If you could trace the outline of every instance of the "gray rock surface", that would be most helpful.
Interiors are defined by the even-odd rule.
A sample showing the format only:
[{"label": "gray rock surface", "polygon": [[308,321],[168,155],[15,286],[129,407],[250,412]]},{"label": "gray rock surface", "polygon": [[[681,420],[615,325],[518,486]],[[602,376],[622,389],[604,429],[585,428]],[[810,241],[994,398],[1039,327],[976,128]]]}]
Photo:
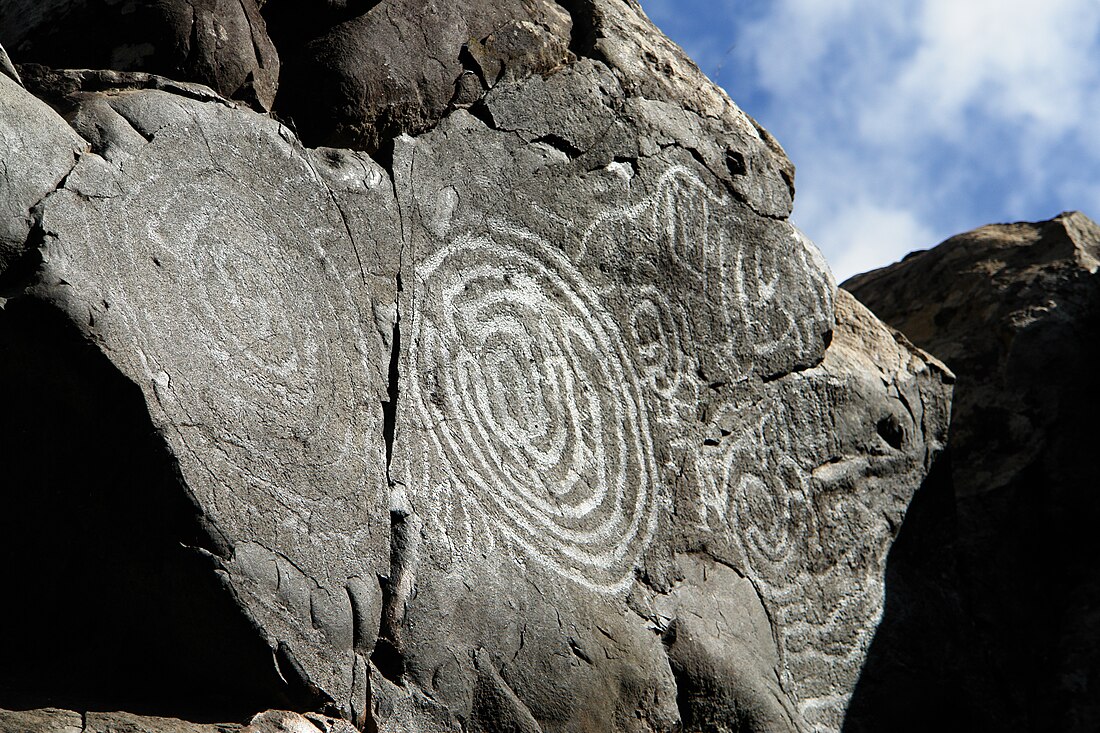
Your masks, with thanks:
[{"label": "gray rock surface", "polygon": [[[287,126],[191,85],[130,73],[37,71],[38,88],[82,136],[75,165],[38,206],[32,264],[0,316],[0,335],[36,351],[35,333],[67,339],[132,387],[140,424],[158,448],[167,493],[186,497],[200,536],[176,543],[207,565],[271,659],[247,658],[257,678],[276,673],[282,683],[265,689],[377,731],[837,731],[882,610],[885,557],[910,499],[943,444],[952,376],[944,367],[883,325],[836,285],[815,247],[789,223],[793,169],[780,148],[648,22],[635,3],[600,3],[454,6],[432,22],[460,14],[464,37],[443,26],[400,45],[398,30],[421,27],[426,11],[384,2],[333,30],[317,84],[360,62],[363,43],[406,64],[393,97],[344,86],[369,106],[321,105],[360,137],[332,139],[389,155],[304,146]],[[450,95],[470,56],[481,84],[456,103]],[[56,128],[62,120],[13,83],[10,94]],[[15,385],[30,368],[13,358],[0,373]],[[41,330],[39,313],[60,314],[66,328]],[[50,148],[63,161],[73,141]],[[6,155],[26,171],[26,153]],[[4,433],[25,442],[18,422]]]},{"label": "gray rock surface", "polygon": [[[950,439],[950,468],[947,474],[957,515],[957,536],[952,538],[967,615],[961,621],[969,645],[959,662],[973,729],[1091,731],[1100,726],[1100,622],[1100,577],[1095,568],[1100,503],[1097,499],[1093,424],[1100,405],[1093,372],[1100,354],[1094,337],[1100,327],[1100,227],[1080,213],[1066,213],[1046,222],[991,225],[958,236],[889,267],[861,275],[845,283],[859,299],[921,346],[943,358],[958,375]],[[926,660],[921,667],[909,660],[908,694],[924,698],[941,674],[941,660]],[[876,698],[868,692],[868,731],[894,727],[890,712],[905,709],[895,695]],[[938,622],[923,633],[941,635],[946,631]],[[899,654],[886,644],[882,656]],[[934,580],[927,568],[917,573]]]},{"label": "gray rock surface", "polygon": [[254,0],[5,0],[0,3],[0,39],[17,64],[35,63],[58,68],[88,68],[147,72],[205,84],[227,96],[246,101],[263,110],[270,109],[278,86],[279,58]]},{"label": "gray rock surface", "polygon": [[22,85],[22,81],[18,73],[5,50],[0,45],[0,70],[5,74]]},{"label": "gray rock surface", "polygon": [[19,261],[38,243],[30,241],[38,203],[62,181],[76,163],[76,157],[85,147],[84,141],[43,102],[28,94],[10,76],[0,75],[0,150],[4,150],[3,175],[0,179],[0,273],[0,298],[16,279],[29,274],[18,266]]},{"label": "gray rock surface", "polygon": [[88,712],[83,715],[83,726],[80,733],[235,733],[242,730],[241,726],[233,724],[198,724],[178,719],[155,716],[141,716],[123,712]]},{"label": "gray rock surface", "polygon": [[393,311],[394,278],[381,276],[393,255],[374,251],[374,236],[386,242],[385,226],[357,234],[355,216],[341,214],[339,199],[354,199],[361,218],[394,216],[388,175],[368,159],[345,154],[305,151],[280,123],[216,102],[201,102],[161,91],[126,91],[101,95],[87,103],[131,127],[128,134],[107,139],[118,161],[89,152],[44,208],[42,226],[47,235],[34,296],[55,305],[84,326],[88,338],[117,359],[116,366],[144,390],[154,424],[172,446],[187,484],[203,507],[219,508],[211,518],[223,567],[244,604],[270,632],[286,677],[302,673],[346,708],[354,685],[355,659],[369,657],[370,647],[357,647],[356,628],[377,613],[377,577],[389,552],[380,402],[385,396],[389,353],[376,325]]},{"label": "gray rock surface", "polygon": [[16,711],[0,709],[0,733],[356,733],[357,729],[345,720],[312,713],[300,714],[292,711],[270,710],[255,714],[247,724],[227,723],[207,724],[195,723],[179,719],[154,716],[145,716],[122,712],[79,712],[55,708],[42,708]]},{"label": "gray rock surface", "polygon": [[24,711],[12,711],[0,709],[0,733],[83,733],[84,725],[82,715],[74,711],[63,710],[54,708],[46,708]]}]

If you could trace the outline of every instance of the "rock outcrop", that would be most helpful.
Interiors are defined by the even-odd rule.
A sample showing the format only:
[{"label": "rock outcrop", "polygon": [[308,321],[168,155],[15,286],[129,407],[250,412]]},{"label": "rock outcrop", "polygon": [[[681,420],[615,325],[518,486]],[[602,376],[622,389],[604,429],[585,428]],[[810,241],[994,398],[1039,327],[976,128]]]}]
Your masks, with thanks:
[{"label": "rock outcrop", "polygon": [[5,0],[0,3],[0,41],[19,64],[33,63],[55,68],[83,68],[146,72],[208,85],[227,97],[243,100],[263,110],[270,109],[277,88],[280,71],[279,59],[255,0]]},{"label": "rock outcrop", "polygon": [[309,713],[302,715],[293,711],[271,710],[253,716],[247,724],[222,723],[214,724],[193,723],[179,719],[136,715],[122,712],[108,713],[89,712],[85,713],[54,708],[43,708],[23,711],[9,711],[0,709],[0,733],[356,733],[357,729],[345,720]]},{"label": "rock outcrop", "polygon": [[[266,707],[322,712],[377,731],[837,731],[881,614],[885,554],[946,433],[951,374],[836,287],[816,248],[789,223],[793,170],[778,144],[723,95],[629,2],[463,4],[435,14],[400,2],[325,4],[334,28],[288,26],[295,11],[271,0],[272,33],[295,45],[286,68],[338,96],[298,97],[290,80],[273,105],[311,139],[348,147],[305,147],[289,125],[219,97],[200,74],[20,67],[27,89],[0,75],[4,109],[5,166],[19,175],[3,194],[10,222],[0,325],[0,378],[7,404],[0,430],[12,491],[5,492],[4,586],[40,588],[35,603],[5,604],[0,629],[15,652],[0,659],[0,706],[105,709],[200,720],[241,720]],[[92,608],[65,604],[70,588]]]},{"label": "rock outcrop", "polygon": [[[868,681],[868,730],[894,729],[891,712],[904,709],[898,697],[919,695],[926,711],[938,695],[927,695],[948,666],[964,692],[952,705],[971,718],[969,729],[1091,731],[1100,726],[1100,576],[1095,567],[1100,501],[1092,452],[1100,400],[1094,374],[1100,355],[1096,334],[1100,332],[1100,227],[1079,213],[1068,213],[1045,222],[987,226],[950,239],[931,250],[913,254],[897,264],[853,278],[843,286],[922,347],[944,359],[958,375],[950,435],[950,465],[941,478],[953,492],[953,502],[923,525],[930,532],[957,521],[957,532],[946,537],[957,559],[957,588],[965,612],[955,617],[964,643],[950,661],[897,659],[894,671],[908,666],[908,688],[877,698],[872,689],[889,675]],[[919,645],[938,644],[941,636],[958,632],[942,621],[927,626]],[[916,567],[910,575],[935,579],[940,568]],[[881,656],[898,655],[892,643],[885,643]]]},{"label": "rock outcrop", "polygon": [[[536,74],[549,75],[568,62],[571,24],[569,13],[556,3],[518,0],[490,3],[478,1],[421,3],[410,0],[396,0],[375,5],[369,10],[323,30],[289,55],[278,110],[294,119],[304,141],[310,144],[360,148],[374,151],[387,146],[402,132],[417,134],[435,126],[447,112],[473,104],[502,79],[518,80]],[[300,29],[316,11],[295,0],[272,0],[270,11],[276,13],[282,28]]]}]

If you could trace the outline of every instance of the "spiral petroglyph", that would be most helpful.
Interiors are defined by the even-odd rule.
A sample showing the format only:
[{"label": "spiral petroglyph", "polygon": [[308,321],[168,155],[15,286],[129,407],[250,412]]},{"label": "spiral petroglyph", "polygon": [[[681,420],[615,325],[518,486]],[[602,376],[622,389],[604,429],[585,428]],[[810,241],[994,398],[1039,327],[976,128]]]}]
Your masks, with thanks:
[{"label": "spiral petroglyph", "polygon": [[[348,409],[366,378],[365,345],[348,280],[315,235],[321,225],[310,217],[332,215],[319,195],[316,210],[288,211],[262,228],[256,225],[256,212],[278,205],[285,191],[238,188],[226,177],[222,184],[235,193],[205,205],[182,206],[172,179],[154,179],[138,195],[96,201],[97,215],[86,223],[79,258],[66,268],[92,262],[115,278],[99,285],[91,301],[100,307],[92,316],[106,341],[134,356],[129,368],[135,379],[147,385],[182,442],[209,469],[215,491],[234,494],[242,483],[272,496],[304,517],[314,497],[293,487],[319,485],[325,476],[345,470],[358,472],[367,450],[362,412]],[[127,214],[127,206],[140,206],[149,214],[137,220]],[[309,171],[302,165],[292,172],[308,180]]]},{"label": "spiral petroglyph", "polygon": [[[718,446],[703,448],[698,457],[701,475],[700,514],[705,526],[730,538],[741,563],[758,588],[773,616],[782,659],[781,680],[793,695],[801,715],[816,730],[836,730],[849,698],[832,694],[838,678],[855,681],[882,610],[886,531],[866,532],[886,521],[868,502],[868,496],[830,489],[814,478],[810,467],[827,453],[830,427],[811,414],[795,414],[787,407],[790,397],[780,388],[741,415],[748,429]],[[829,386],[802,388],[805,396],[828,393]]]},{"label": "spiral petroglyph", "polygon": [[411,343],[408,351],[409,397],[426,429],[428,448],[436,458],[408,480],[434,512],[446,514],[444,531],[456,550],[483,542],[471,534],[490,533],[523,549],[527,556],[584,585],[599,590],[618,590],[631,580],[635,564],[654,534],[659,507],[650,431],[638,379],[616,323],[608,317],[572,265],[545,241],[497,222],[484,231],[460,236],[417,267]]}]

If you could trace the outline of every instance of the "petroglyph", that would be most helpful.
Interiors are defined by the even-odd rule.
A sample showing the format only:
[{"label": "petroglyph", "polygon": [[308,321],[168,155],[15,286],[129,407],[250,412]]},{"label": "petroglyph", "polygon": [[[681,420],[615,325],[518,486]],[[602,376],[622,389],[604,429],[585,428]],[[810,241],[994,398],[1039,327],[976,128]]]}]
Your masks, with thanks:
[{"label": "petroglyph", "polygon": [[[58,227],[70,244],[53,246],[48,255],[52,269],[75,282],[90,264],[110,274],[80,295],[90,309],[87,316],[106,345],[129,356],[128,372],[150,388],[169,423],[214,480],[210,487],[228,497],[241,494],[241,483],[272,497],[297,515],[286,522],[308,521],[310,502],[324,494],[323,478],[346,470],[359,473],[368,451],[362,410],[348,409],[367,382],[364,339],[352,290],[358,273],[341,272],[325,247],[348,249],[347,242],[325,242],[313,236],[325,218],[340,221],[309,168],[299,159],[287,158],[282,181],[269,187],[246,186],[219,172],[212,161],[196,156],[187,168],[167,173],[134,162],[133,175],[146,177],[132,194],[90,200],[66,190],[53,196],[51,216],[83,222],[81,232]],[[312,206],[290,207],[283,202],[292,188],[316,194]],[[178,182],[217,176],[218,191],[179,186]],[[256,212],[273,208],[288,213],[257,226]],[[317,486],[313,495],[302,493],[305,486]]]},{"label": "petroglyph", "polygon": [[409,398],[424,429],[424,453],[412,458],[407,479],[419,512],[435,524],[457,565],[493,557],[492,544],[501,540],[522,548],[526,556],[581,584],[599,591],[619,590],[631,581],[636,561],[653,536],[663,501],[656,490],[650,429],[636,371],[619,330],[573,266],[547,242],[497,221],[481,231],[460,236],[422,262],[416,271],[412,334],[407,357]]},{"label": "petroglyph", "polygon": [[[605,213],[587,229],[578,254],[622,275],[608,290],[621,293],[616,302],[630,305],[629,314],[618,314],[647,387],[656,393],[657,419],[672,427],[670,465],[695,464],[700,488],[696,507],[703,528],[731,540],[742,566],[758,585],[774,616],[782,655],[784,687],[798,700],[805,718],[835,725],[847,700],[828,697],[838,676],[854,679],[881,609],[883,548],[862,548],[862,538],[837,537],[838,544],[860,554],[856,563],[827,557],[827,535],[848,531],[871,510],[850,496],[816,494],[810,472],[832,429],[821,412],[791,413],[786,406],[829,404],[829,393],[781,397],[781,387],[765,387],[770,396],[743,409],[727,403],[723,395],[709,396],[715,411],[730,414],[728,438],[709,446],[684,427],[700,420],[700,387],[718,388],[754,377],[767,380],[817,363],[832,329],[835,285],[816,248],[788,223],[769,236],[730,196],[709,187],[688,168],[676,166],[663,173],[649,196]],[[847,589],[842,596],[829,597],[835,588]],[[624,262],[623,251],[635,256]]]},{"label": "petroglyph", "polygon": [[663,397],[669,399],[674,398],[684,388],[689,364],[680,336],[686,329],[687,316],[679,305],[672,302],[655,287],[649,286],[641,289],[629,319],[629,337],[640,371],[653,390]]},{"label": "petroglyph", "polygon": [[882,611],[884,570],[888,531],[883,514],[870,505],[874,497],[836,487],[812,474],[812,467],[826,460],[835,439],[826,414],[792,410],[790,406],[809,404],[812,399],[824,400],[832,387],[803,378],[797,386],[774,386],[766,398],[737,412],[737,421],[748,427],[717,446],[703,446],[696,457],[700,475],[700,515],[705,526],[731,539],[740,563],[763,595],[774,623],[782,657],[781,678],[784,688],[792,695],[803,718],[817,730],[834,730],[842,719],[848,698],[831,693],[840,678],[854,682]]},{"label": "petroglyph", "polygon": [[782,685],[810,725],[835,730],[848,699],[835,689],[853,684],[882,609],[882,574],[891,528],[866,496],[826,485],[813,471],[833,455],[834,414],[842,388],[811,367],[820,361],[833,326],[834,285],[815,248],[787,223],[761,223],[732,198],[707,186],[687,168],[673,167],[660,175],[644,197],[602,213],[563,251],[534,234],[495,218],[444,245],[424,257],[415,268],[407,358],[408,410],[415,411],[403,481],[437,548],[428,552],[457,573],[517,556],[500,545],[520,547],[520,563],[536,562],[595,591],[620,590],[628,584],[662,516],[676,522],[665,502],[662,475],[690,487],[676,515],[698,517],[698,530],[753,581],[775,624]]},{"label": "petroglyph", "polygon": [[[822,347],[820,337],[832,319],[830,294],[808,299],[789,296],[791,282],[831,292],[831,284],[795,230],[779,242],[758,243],[747,235],[733,199],[713,191],[688,169],[676,166],[661,175],[649,196],[598,215],[569,258],[534,234],[499,220],[450,241],[416,266],[407,380],[417,423],[425,426],[426,451],[410,451],[405,476],[416,510],[434,522],[452,563],[484,562],[491,544],[505,539],[563,575],[600,590],[622,588],[656,526],[659,505],[650,420],[672,425],[697,418],[701,385],[745,378],[759,365],[813,360]],[[578,266],[623,270],[623,277],[605,289],[583,280]],[[701,363],[717,374],[701,376]]]},{"label": "petroglyph", "polygon": [[[716,192],[686,167],[674,165],[661,176],[652,192],[641,200],[616,207],[596,219],[582,237],[580,256],[624,271],[625,284],[616,284],[631,291],[628,301],[639,304],[626,318],[633,328],[639,318],[650,321],[650,331],[659,326],[669,340],[666,349],[654,350],[649,339],[637,343],[635,351],[656,392],[668,400],[674,396],[684,367],[683,353],[693,354],[708,366],[714,381],[741,381],[753,374],[767,378],[817,361],[823,349],[823,335],[832,329],[834,285],[817,249],[789,224],[782,225],[787,237],[760,237],[754,217],[741,217],[742,208],[725,192]],[[685,405],[694,401],[695,392],[685,392],[676,398]],[[638,255],[627,263],[621,259],[624,251]],[[690,323],[679,314],[692,313]]]}]

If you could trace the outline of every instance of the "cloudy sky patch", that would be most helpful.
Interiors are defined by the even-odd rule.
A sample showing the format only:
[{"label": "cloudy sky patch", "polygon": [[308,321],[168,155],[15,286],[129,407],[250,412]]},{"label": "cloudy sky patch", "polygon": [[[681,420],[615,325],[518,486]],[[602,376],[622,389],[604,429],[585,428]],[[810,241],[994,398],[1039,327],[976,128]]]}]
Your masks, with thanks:
[{"label": "cloudy sky patch", "polygon": [[887,4],[870,0],[641,0],[646,11],[744,109],[777,136],[797,167],[794,221],[821,247],[839,279],[895,261],[911,249],[928,248],[953,234],[990,222],[1045,219],[1072,208],[1100,218],[1100,4],[1094,0],[896,0]]}]

